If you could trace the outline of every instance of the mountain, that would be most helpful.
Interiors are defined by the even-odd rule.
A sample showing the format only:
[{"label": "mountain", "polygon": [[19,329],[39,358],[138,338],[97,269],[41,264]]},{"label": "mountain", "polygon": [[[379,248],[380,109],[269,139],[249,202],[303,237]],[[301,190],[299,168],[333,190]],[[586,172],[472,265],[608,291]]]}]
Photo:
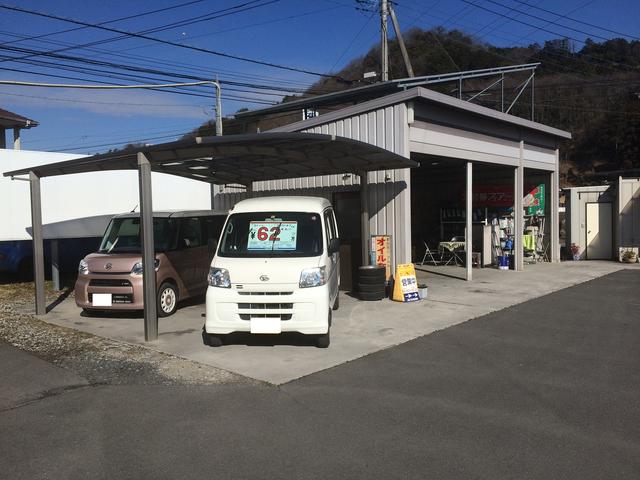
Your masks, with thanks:
[{"label": "mountain", "polygon": [[[578,50],[568,39],[558,39],[522,47],[497,47],[480,41],[460,31],[441,28],[426,30],[414,28],[403,35],[416,77],[427,75],[528,63],[540,62],[535,78],[534,119],[539,122],[572,132],[574,138],[561,146],[561,182],[562,186],[600,182],[599,172],[626,171],[640,168],[640,42],[614,39],[599,43],[589,40]],[[346,82],[333,78],[324,78],[312,86],[303,96],[336,91],[361,85],[364,72],[380,71],[379,46],[374,46],[363,56],[352,61],[340,71],[331,73],[336,77],[350,80]],[[397,41],[393,40],[389,43],[391,79],[407,77]],[[525,90],[510,113],[531,119],[531,101],[529,89]],[[527,77],[526,71],[523,75],[510,75],[505,82],[505,95],[508,101],[516,96],[519,87]],[[492,108],[500,108],[499,88],[494,88],[473,101]],[[464,81],[463,95],[468,96],[485,88],[495,80],[485,79]],[[236,120],[225,121],[225,134],[248,130],[246,124],[240,126]],[[444,93],[452,94],[456,86],[452,84],[428,86]],[[207,133],[212,127],[211,122],[197,129],[198,134]],[[260,126],[263,131],[273,126],[268,122]],[[301,97],[285,97],[284,102]],[[292,118],[300,116],[296,111]]]}]

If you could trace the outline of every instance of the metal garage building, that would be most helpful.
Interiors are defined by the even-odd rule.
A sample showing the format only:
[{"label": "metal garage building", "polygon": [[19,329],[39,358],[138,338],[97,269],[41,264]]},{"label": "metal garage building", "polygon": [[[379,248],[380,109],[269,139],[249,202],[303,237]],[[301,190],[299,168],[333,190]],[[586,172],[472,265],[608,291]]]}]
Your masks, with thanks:
[{"label": "metal garage building", "polygon": [[[572,138],[570,133],[458,99],[420,87],[416,87],[275,129],[279,132],[316,132],[350,138],[370,143],[421,163],[422,177],[439,179],[434,183],[421,183],[420,189],[437,189],[439,184],[457,176],[469,200],[475,167],[477,180],[488,177],[498,178],[512,186],[515,212],[522,212],[521,202],[524,195],[525,176],[534,175],[548,185],[550,260],[559,261],[558,214],[558,197],[559,145],[562,140]],[[418,187],[410,169],[374,171],[368,174],[370,211],[368,228],[371,234],[390,234],[393,239],[393,264],[406,263],[412,260],[412,243],[418,240],[411,230],[417,226],[412,214],[412,199]],[[359,176],[346,174],[252,183],[248,190],[214,187],[214,209],[227,209],[246,195],[275,194],[307,194],[322,195],[339,204],[341,193],[359,189]],[[516,215],[516,269],[523,269],[522,242],[523,215]],[[470,221],[473,205],[468,201],[466,219]],[[264,109],[255,113],[268,115],[273,109]],[[467,279],[471,278],[471,261],[467,265]],[[467,242],[472,243],[471,235],[467,235]],[[471,255],[471,248],[466,248],[467,254]]]}]

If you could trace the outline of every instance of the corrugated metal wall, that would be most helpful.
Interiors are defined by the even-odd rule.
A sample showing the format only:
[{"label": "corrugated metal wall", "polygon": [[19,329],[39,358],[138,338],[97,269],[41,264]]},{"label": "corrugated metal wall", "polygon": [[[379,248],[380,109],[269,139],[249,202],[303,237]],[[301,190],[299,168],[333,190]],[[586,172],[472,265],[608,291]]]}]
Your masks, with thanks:
[{"label": "corrugated metal wall", "polygon": [[619,221],[618,226],[618,243],[619,247],[640,247],[640,178],[619,178],[618,195]]},{"label": "corrugated metal wall", "polygon": [[[392,234],[394,264],[409,262],[411,257],[410,169],[369,172],[368,177],[370,184],[370,226],[371,234]],[[409,147],[407,107],[403,102],[396,105],[374,110],[324,124],[302,131],[312,133],[332,134],[369,143],[406,157],[410,156]],[[305,195],[324,196],[330,200],[333,192],[359,189],[359,177],[350,173],[259,182],[254,182],[252,195]],[[221,208],[228,209],[247,194],[238,189],[231,191],[226,187],[223,192],[214,188],[214,204],[216,209]]]}]

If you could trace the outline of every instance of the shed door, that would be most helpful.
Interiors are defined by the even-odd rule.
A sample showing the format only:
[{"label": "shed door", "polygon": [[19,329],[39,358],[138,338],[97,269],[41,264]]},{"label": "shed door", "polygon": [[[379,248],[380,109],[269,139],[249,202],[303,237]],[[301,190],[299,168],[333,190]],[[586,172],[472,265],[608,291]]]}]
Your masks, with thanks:
[{"label": "shed door", "polygon": [[612,259],[612,203],[586,203],[586,239],[587,259],[593,260],[598,259]]}]

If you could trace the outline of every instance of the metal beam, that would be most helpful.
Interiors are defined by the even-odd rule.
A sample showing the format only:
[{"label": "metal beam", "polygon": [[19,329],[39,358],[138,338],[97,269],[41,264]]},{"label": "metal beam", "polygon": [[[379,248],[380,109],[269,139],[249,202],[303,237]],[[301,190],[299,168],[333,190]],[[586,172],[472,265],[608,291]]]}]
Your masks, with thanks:
[{"label": "metal beam", "polygon": [[370,234],[369,203],[369,199],[368,176],[367,172],[360,172],[360,191],[361,223],[362,265],[364,266],[369,265],[370,261],[369,250]]},{"label": "metal beam", "polygon": [[523,246],[523,231],[524,227],[523,210],[523,193],[524,173],[523,160],[524,142],[520,140],[520,165],[515,169],[514,176],[514,249],[515,270],[520,271],[524,269]]},{"label": "metal beam", "polygon": [[535,75],[535,70],[527,79],[522,86],[520,90],[510,105],[507,109],[505,113],[509,113],[512,108],[520,97],[526,88],[529,83],[531,82]]},{"label": "metal beam", "polygon": [[492,88],[499,83],[503,83],[503,78],[501,78],[496,81],[471,97],[466,100],[470,102],[488,90]]},{"label": "metal beam", "polygon": [[156,297],[155,253],[154,248],[152,194],[151,171],[151,165],[144,153],[137,153],[138,164],[141,229],[143,274],[144,329],[145,341],[155,341],[158,337],[158,323]]},{"label": "metal beam", "polygon": [[467,282],[472,280],[472,223],[473,207],[472,202],[473,194],[472,196],[473,176],[473,166],[472,162],[466,162],[466,193],[465,197],[466,207],[466,214],[465,221],[466,219],[465,234],[465,248],[466,278]]},{"label": "metal beam", "polygon": [[462,78],[465,79],[496,75],[500,75],[506,73],[511,73],[529,70],[535,70],[541,63],[527,64],[474,70],[454,72],[442,74],[419,77],[415,77],[406,81],[398,81],[398,88],[403,88],[405,89],[420,85],[456,81]]},{"label": "metal beam", "polygon": [[33,267],[35,290],[35,305],[36,315],[42,315],[46,314],[44,279],[44,245],[42,221],[41,199],[40,178],[37,174],[29,171],[31,205],[33,257]]},{"label": "metal beam", "polygon": [[560,260],[559,218],[559,153],[559,149],[556,149],[555,153],[556,157],[556,169],[550,173],[550,213],[549,217],[551,222],[550,227],[550,256],[551,262],[559,262]]}]

